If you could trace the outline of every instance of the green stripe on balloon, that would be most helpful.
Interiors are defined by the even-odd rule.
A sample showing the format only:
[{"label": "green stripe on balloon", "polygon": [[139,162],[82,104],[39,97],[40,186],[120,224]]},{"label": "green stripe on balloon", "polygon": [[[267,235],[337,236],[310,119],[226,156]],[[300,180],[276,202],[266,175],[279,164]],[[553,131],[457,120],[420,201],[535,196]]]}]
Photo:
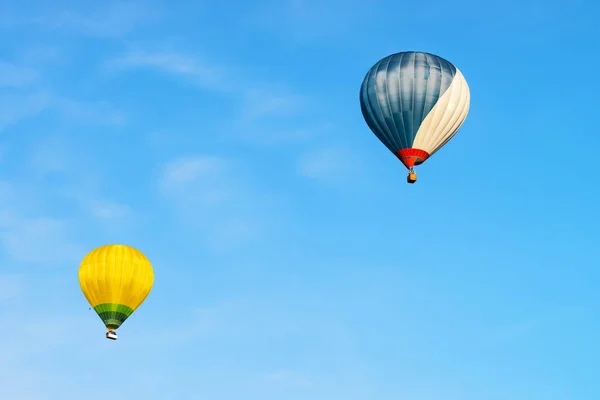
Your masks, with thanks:
[{"label": "green stripe on balloon", "polygon": [[111,329],[115,329],[119,328],[122,323],[129,317],[130,317],[134,310],[127,306],[121,304],[109,303],[105,303],[103,304],[97,305],[94,309],[105,324],[107,328]]}]

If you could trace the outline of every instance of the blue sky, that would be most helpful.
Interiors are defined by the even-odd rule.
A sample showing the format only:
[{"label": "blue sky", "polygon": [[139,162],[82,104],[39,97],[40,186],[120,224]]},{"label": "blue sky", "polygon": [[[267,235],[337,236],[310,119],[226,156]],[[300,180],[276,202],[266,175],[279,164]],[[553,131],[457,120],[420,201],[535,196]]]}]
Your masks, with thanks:
[{"label": "blue sky", "polygon": [[[600,4],[592,1],[417,2],[316,0],[176,2],[33,2],[7,0],[0,7],[0,315],[7,333],[0,345],[0,386],[6,400],[138,399],[309,400],[583,400],[600,398],[597,374],[600,353],[598,207],[597,125],[600,57],[598,52]],[[371,133],[362,118],[357,94],[365,72],[381,57],[402,50],[428,51],[449,59],[464,73],[471,90],[471,112],[457,137],[419,168],[419,183],[406,185],[404,168]],[[87,251],[106,243],[125,243],[141,249],[155,265],[156,286],[142,307],[122,326],[118,342],[104,340],[104,327],[80,293],[76,269]]]}]

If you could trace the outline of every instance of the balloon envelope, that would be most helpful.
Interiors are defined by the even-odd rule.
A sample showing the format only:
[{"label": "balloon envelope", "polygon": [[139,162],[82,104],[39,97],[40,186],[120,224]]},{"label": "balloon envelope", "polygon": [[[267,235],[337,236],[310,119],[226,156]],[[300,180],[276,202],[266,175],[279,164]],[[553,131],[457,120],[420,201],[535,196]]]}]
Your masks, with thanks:
[{"label": "balloon envelope", "polygon": [[400,52],[384,58],[375,64],[367,73],[363,81],[360,92],[360,100],[363,117],[370,128],[383,144],[402,161],[408,169],[420,164],[437,151],[453,137],[466,119],[470,104],[470,92],[466,81],[461,72],[447,60],[432,54],[420,52]]},{"label": "balloon envelope", "polygon": [[86,255],[80,266],[78,275],[80,285],[84,295],[106,326],[109,331],[116,331],[123,323],[140,305],[146,299],[152,288],[154,280],[154,274],[151,264],[144,254],[131,247],[118,244],[113,244],[96,248]]}]

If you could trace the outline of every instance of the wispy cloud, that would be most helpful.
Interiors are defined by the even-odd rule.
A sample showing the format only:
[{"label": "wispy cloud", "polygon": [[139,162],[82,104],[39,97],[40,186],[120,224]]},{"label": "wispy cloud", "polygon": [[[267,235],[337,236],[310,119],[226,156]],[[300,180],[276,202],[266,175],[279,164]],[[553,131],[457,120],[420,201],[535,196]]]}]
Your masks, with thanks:
[{"label": "wispy cloud", "polygon": [[4,18],[0,19],[0,23],[5,26],[16,27],[23,25],[33,25],[55,31],[62,31],[80,34],[88,36],[109,38],[114,37],[121,37],[133,31],[137,26],[154,21],[158,18],[161,12],[155,4],[135,2],[110,2],[100,4],[86,3],[71,3],[66,7],[60,5],[39,3],[33,12],[22,13],[12,12],[3,13]]},{"label": "wispy cloud", "polygon": [[[177,323],[167,329],[148,334],[147,338],[148,342],[161,342],[165,339],[173,338],[178,345],[191,339],[206,338],[218,338],[233,342],[237,342],[249,340],[261,342],[284,338],[288,339],[314,335],[331,334],[337,339],[334,330],[330,330],[329,321],[316,320],[306,313],[305,309],[293,310],[285,305],[274,303],[261,296],[239,296],[237,297],[221,298],[213,302],[194,309]],[[281,376],[263,376],[263,378],[269,377],[274,380],[285,377]],[[145,347],[148,343],[140,343],[140,347]]]},{"label": "wispy cloud", "polygon": [[55,96],[50,103],[63,117],[69,121],[87,125],[118,126],[124,124],[126,120],[125,115],[119,110],[115,109],[112,105],[107,102],[101,101],[88,102]]},{"label": "wispy cloud", "polygon": [[345,182],[358,172],[356,156],[346,149],[341,147],[329,147],[302,154],[298,160],[297,167],[297,171],[301,176],[328,183],[341,183]]},{"label": "wispy cloud", "polygon": [[[52,360],[60,354],[68,353],[69,349],[75,347],[80,349],[80,362],[89,353],[99,356],[98,351],[91,350],[89,346],[84,345],[81,334],[82,319],[64,314],[45,316],[41,313],[32,312],[32,309],[41,309],[45,307],[21,307],[8,309],[0,315],[7,325],[11,326],[11,338],[2,342],[0,346],[0,383],[3,389],[3,394],[6,398],[32,400],[53,398],[59,394],[62,383],[54,381],[63,379],[65,366],[57,366]],[[70,392],[80,392],[83,385],[72,385]],[[81,379],[86,375],[82,374]]]},{"label": "wispy cloud", "polygon": [[275,82],[256,82],[245,76],[241,71],[222,66],[199,58],[179,53],[133,51],[105,62],[105,69],[112,72],[143,68],[179,77],[201,88],[230,98],[238,107],[238,111],[231,116],[222,130],[224,132],[233,132],[236,138],[262,144],[280,144],[303,140],[321,132],[325,124],[321,122],[307,122],[307,114],[314,113],[315,101],[310,101],[306,96],[291,91],[282,84]]},{"label": "wispy cloud", "polygon": [[28,94],[27,95],[11,94],[6,93],[1,95],[0,96],[0,131],[7,127],[27,118],[38,114],[49,107],[50,99],[48,95],[44,93]]},{"label": "wispy cloud", "polygon": [[274,116],[283,117],[289,117],[294,115],[306,108],[306,98],[296,94],[292,94],[282,89],[278,89],[273,87],[249,87],[242,88],[242,93],[244,97],[244,102],[241,111],[241,118],[246,121],[263,117],[270,117]]},{"label": "wispy cloud", "polygon": [[40,91],[27,94],[6,93],[0,96],[0,131],[21,121],[39,114],[46,110],[51,110],[56,112],[60,116],[70,122],[86,125],[117,126],[122,125],[125,121],[125,117],[123,113],[113,108],[110,104],[103,102],[85,102],[58,96],[46,91]]},{"label": "wispy cloud", "polygon": [[256,9],[249,21],[256,26],[275,31],[280,36],[301,42],[309,40],[321,40],[329,38],[338,38],[351,32],[364,21],[368,21],[368,15],[373,11],[374,5],[367,7],[357,0],[332,0],[328,1],[310,0],[285,0],[281,1],[271,0],[263,3]]},{"label": "wispy cloud", "polygon": [[26,157],[13,169],[11,182],[0,182],[0,244],[12,260],[28,263],[51,265],[66,262],[77,262],[85,250],[77,235],[86,225],[102,232],[97,225],[110,220],[122,221],[131,214],[130,207],[113,198],[108,198],[102,192],[104,181],[93,160],[83,150],[74,151],[71,143],[65,139],[61,140],[51,137],[35,144]]},{"label": "wispy cloud", "polygon": [[216,249],[255,240],[265,228],[269,219],[264,215],[271,199],[247,181],[248,175],[243,170],[242,166],[230,159],[209,155],[195,155],[171,160],[164,165],[158,183],[160,194],[172,202],[180,216],[188,223],[201,231],[201,237]]},{"label": "wispy cloud", "polygon": [[228,92],[235,89],[231,83],[226,80],[222,69],[216,68],[198,59],[175,53],[155,53],[149,52],[135,51],[124,54],[117,58],[109,60],[104,64],[105,68],[110,71],[115,71],[127,69],[144,68],[149,68],[166,73],[176,75],[189,80],[193,83],[208,89]]},{"label": "wispy cloud", "polygon": [[487,346],[492,346],[501,345],[524,337],[532,333],[543,326],[543,321],[538,317],[527,319],[500,327],[494,332],[486,336],[485,337],[485,342]]},{"label": "wispy cloud", "polygon": [[2,274],[0,277],[0,304],[7,302],[14,299],[18,297],[21,293],[23,282],[23,276],[17,275]]},{"label": "wispy cloud", "polygon": [[278,370],[265,375],[264,378],[268,383],[299,388],[312,388],[315,386],[313,382],[304,376],[295,372],[287,370]]},{"label": "wispy cloud", "polygon": [[188,80],[205,89],[231,95],[242,101],[241,108],[241,113],[243,117],[251,118],[282,113],[290,114],[296,112],[303,104],[303,98],[296,94],[289,93],[277,84],[269,83],[254,82],[246,77],[239,71],[185,54],[165,52],[132,51],[105,62],[105,69],[115,72],[120,70],[146,68]]},{"label": "wispy cloud", "polygon": [[498,324],[486,334],[480,335],[482,346],[485,348],[493,348],[513,344],[514,342],[527,340],[530,337],[548,329],[548,327],[558,323],[563,325],[567,320],[569,325],[573,324],[573,321],[582,318],[587,318],[589,314],[589,310],[581,307],[563,306],[552,307],[528,316],[521,317],[520,319],[515,318],[512,322],[506,322],[502,324]]},{"label": "wispy cloud", "polygon": [[[81,149],[69,153],[67,143],[54,143],[41,137],[48,138],[51,133],[43,130],[41,135],[30,141],[30,145],[13,154],[22,157],[21,151],[25,150],[25,156],[12,169],[10,181],[0,182],[0,245],[12,261],[49,265],[75,260],[83,253],[75,235],[82,209],[87,209],[90,216],[98,220],[121,217],[128,212],[127,207],[109,199],[105,199],[95,191],[89,189],[90,182],[97,181],[83,171],[81,162],[73,162],[73,157],[83,157]],[[0,131],[8,131],[12,126],[46,111],[60,123],[108,126],[121,125],[124,121],[123,114],[106,103],[81,101],[62,96],[43,89],[38,70],[2,61],[0,65],[0,87],[11,87],[0,94]],[[64,178],[59,185],[48,185],[44,178],[49,176]],[[56,195],[62,186],[71,188],[72,193],[77,193],[78,197],[69,197],[67,192]],[[55,125],[47,129],[61,129]]]},{"label": "wispy cloud", "polygon": [[91,201],[90,208],[93,216],[103,220],[107,220],[123,218],[131,214],[131,208],[130,206],[111,201],[96,199]]},{"label": "wispy cloud", "polygon": [[0,227],[3,231],[0,235],[0,242],[9,255],[15,260],[29,263],[50,264],[76,260],[81,253],[81,249],[69,236],[69,223],[64,220],[46,217],[32,218],[14,216],[8,219],[4,218],[0,221]]},{"label": "wispy cloud", "polygon": [[69,62],[71,58],[68,50],[56,44],[32,44],[19,50],[18,54],[14,55],[15,59],[20,61],[35,68],[36,77],[40,75],[38,71],[49,67],[54,68],[60,67]]},{"label": "wispy cloud", "polygon": [[179,196],[184,198],[192,203],[205,205],[222,204],[235,198],[235,189],[234,184],[231,180],[233,176],[230,161],[223,158],[212,156],[193,156],[172,160],[165,165],[160,183],[162,193]]},{"label": "wispy cloud", "polygon": [[35,185],[4,182],[1,185],[0,206],[2,210],[0,214],[0,245],[12,260],[20,262],[50,265],[66,261],[71,261],[78,257],[80,251],[70,232],[72,221],[47,214],[38,204],[43,204],[44,190],[39,190]]},{"label": "wispy cloud", "polygon": [[227,332],[231,321],[229,321],[231,312],[237,309],[235,302],[229,301],[223,301],[215,304],[195,308],[181,320],[174,323],[167,329],[152,332],[148,332],[142,340],[137,343],[140,348],[145,348],[151,343],[162,343],[167,347],[176,347],[188,343],[192,340],[198,340],[199,338],[214,337]]},{"label": "wispy cloud", "polygon": [[130,206],[112,198],[107,198],[102,195],[103,179],[100,169],[102,160],[89,159],[79,151],[75,150],[74,146],[68,139],[54,136],[42,140],[34,146],[27,161],[33,175],[41,179],[50,175],[61,177],[64,185],[54,185],[47,195],[51,194],[56,195],[71,202],[73,206],[83,210],[89,215],[99,220],[121,219],[130,215],[132,211]]},{"label": "wispy cloud", "polygon": [[20,67],[14,64],[0,61],[0,87],[19,87],[29,85],[38,79],[38,72],[34,69],[26,67]]}]

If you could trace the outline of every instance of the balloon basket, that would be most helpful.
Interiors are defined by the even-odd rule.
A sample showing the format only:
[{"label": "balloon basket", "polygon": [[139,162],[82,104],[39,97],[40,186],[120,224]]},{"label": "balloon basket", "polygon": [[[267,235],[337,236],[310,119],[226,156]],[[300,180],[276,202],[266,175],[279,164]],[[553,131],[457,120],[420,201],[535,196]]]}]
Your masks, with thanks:
[{"label": "balloon basket", "polygon": [[412,184],[413,184],[417,181],[417,177],[416,173],[412,172],[408,174],[407,179],[407,183]]}]

